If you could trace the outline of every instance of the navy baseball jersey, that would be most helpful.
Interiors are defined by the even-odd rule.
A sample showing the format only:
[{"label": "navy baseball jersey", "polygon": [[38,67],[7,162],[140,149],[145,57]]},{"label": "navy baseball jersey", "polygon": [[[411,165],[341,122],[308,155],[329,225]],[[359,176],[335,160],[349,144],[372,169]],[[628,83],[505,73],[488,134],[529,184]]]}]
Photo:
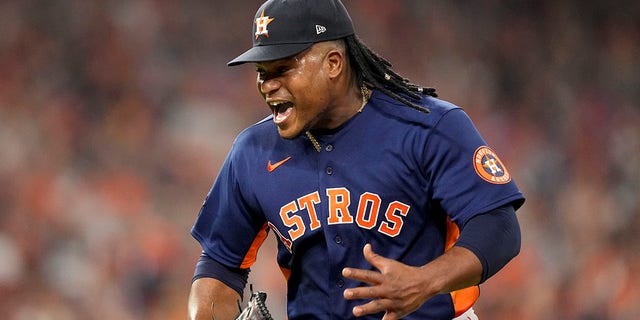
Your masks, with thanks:
[{"label": "navy baseball jersey", "polygon": [[[510,203],[519,208],[524,199],[503,163],[487,145],[463,110],[445,101],[425,96],[420,104],[432,111],[428,114],[410,108],[375,89],[365,108],[337,129],[313,132],[322,149],[319,153],[305,135],[289,140],[280,137],[271,116],[245,130],[237,137],[191,231],[206,253],[219,262],[231,267],[249,268],[255,260],[258,249],[271,229],[279,239],[277,259],[287,281],[287,311],[289,319],[353,319],[352,308],[365,302],[344,300],[343,289],[366,285],[340,276],[344,267],[373,269],[362,255],[362,247],[369,242],[376,253],[412,266],[421,266],[441,255],[454,244],[461,226],[472,217]],[[480,293],[476,286],[452,293],[434,296],[405,319],[449,319],[472,306]],[[363,318],[380,319],[383,313]]]}]

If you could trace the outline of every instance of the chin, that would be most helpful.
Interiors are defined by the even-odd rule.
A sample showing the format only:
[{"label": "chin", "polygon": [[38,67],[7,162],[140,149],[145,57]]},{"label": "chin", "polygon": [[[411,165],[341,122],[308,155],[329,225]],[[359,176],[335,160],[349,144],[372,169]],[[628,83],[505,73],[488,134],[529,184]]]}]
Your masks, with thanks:
[{"label": "chin", "polygon": [[278,127],[278,132],[281,137],[285,139],[293,139],[300,135],[302,133],[299,131],[287,130],[283,130],[279,128]]}]

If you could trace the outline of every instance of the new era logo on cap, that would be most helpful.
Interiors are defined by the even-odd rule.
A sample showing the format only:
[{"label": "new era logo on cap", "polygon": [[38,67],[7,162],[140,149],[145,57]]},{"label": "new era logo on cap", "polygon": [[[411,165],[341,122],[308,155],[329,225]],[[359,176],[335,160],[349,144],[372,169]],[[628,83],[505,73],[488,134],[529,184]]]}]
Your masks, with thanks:
[{"label": "new era logo on cap", "polygon": [[339,39],[354,34],[354,28],[350,17],[344,5],[338,0],[268,0],[259,8],[254,17],[253,24],[253,47],[227,64],[231,66],[249,62],[257,62],[277,60],[297,54],[308,48],[314,43]]}]

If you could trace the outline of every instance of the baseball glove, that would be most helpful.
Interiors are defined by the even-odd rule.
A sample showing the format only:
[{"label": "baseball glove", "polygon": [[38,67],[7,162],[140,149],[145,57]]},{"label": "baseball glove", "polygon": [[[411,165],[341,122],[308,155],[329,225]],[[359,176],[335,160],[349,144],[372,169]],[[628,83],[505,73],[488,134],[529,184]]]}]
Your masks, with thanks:
[{"label": "baseball glove", "polygon": [[266,292],[261,291],[253,292],[253,287],[250,285],[251,295],[246,307],[242,309],[239,315],[235,320],[273,320],[267,307],[265,303],[267,295]]}]

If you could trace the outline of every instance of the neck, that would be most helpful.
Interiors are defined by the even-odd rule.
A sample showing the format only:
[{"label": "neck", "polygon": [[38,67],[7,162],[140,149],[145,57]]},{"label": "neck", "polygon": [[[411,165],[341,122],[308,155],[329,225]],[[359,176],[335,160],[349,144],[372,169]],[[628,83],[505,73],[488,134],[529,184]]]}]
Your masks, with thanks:
[{"label": "neck", "polygon": [[333,100],[334,102],[329,108],[328,106],[326,117],[324,123],[318,125],[317,128],[330,129],[334,129],[340,126],[357,114],[362,111],[363,108],[370,95],[370,91],[366,88],[364,89],[354,86],[349,86],[349,88],[343,91],[339,91]]}]

